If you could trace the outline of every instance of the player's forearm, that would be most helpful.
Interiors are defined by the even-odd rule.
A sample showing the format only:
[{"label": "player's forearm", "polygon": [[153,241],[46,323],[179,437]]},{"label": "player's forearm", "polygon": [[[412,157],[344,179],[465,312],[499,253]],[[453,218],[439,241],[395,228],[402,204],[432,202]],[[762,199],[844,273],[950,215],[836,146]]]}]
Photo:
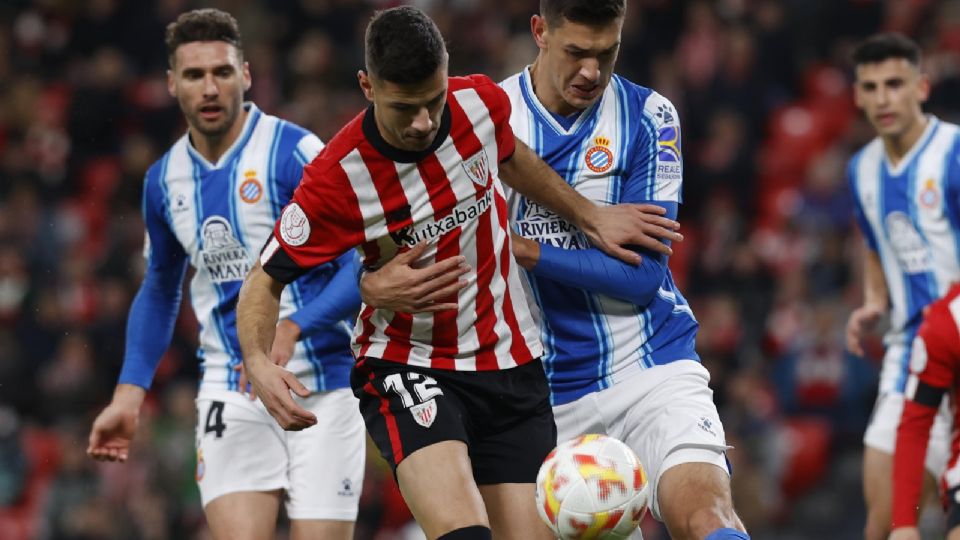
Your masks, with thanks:
[{"label": "player's forearm", "polygon": [[559,248],[546,244],[541,244],[539,259],[531,271],[536,275],[598,294],[602,294],[644,307],[651,301],[663,282],[666,271],[665,257],[651,252],[644,253],[642,262],[638,265],[629,265],[594,248],[581,250],[571,250]]},{"label": "player's forearm", "polygon": [[597,210],[597,206],[577,192],[527,146],[518,139],[513,157],[500,165],[500,177],[505,183],[524,196],[545,206],[581,229],[588,223]]},{"label": "player's forearm", "polygon": [[280,298],[284,285],[274,279],[263,270],[258,262],[247,276],[241,289],[237,309],[237,331],[245,365],[249,369],[256,363],[266,360],[273,342],[279,311]]},{"label": "player's forearm", "polygon": [[887,311],[889,304],[889,296],[886,281],[881,262],[877,253],[869,250],[865,260],[863,282],[864,280],[864,305],[877,308],[878,310]]},{"label": "player's forearm", "polygon": [[144,389],[149,389],[159,363],[171,340],[180,305],[183,270],[178,272],[174,270],[163,271],[148,267],[146,276],[131,306],[127,323],[124,361],[118,381],[120,385],[135,385]]}]

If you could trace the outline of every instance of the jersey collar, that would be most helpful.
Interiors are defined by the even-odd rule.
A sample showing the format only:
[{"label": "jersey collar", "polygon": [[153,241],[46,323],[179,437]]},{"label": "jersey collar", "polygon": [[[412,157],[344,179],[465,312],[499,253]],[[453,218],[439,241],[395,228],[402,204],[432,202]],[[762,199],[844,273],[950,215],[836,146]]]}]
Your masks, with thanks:
[{"label": "jersey collar", "polygon": [[374,107],[371,103],[365,112],[362,124],[363,133],[367,141],[383,156],[396,162],[405,163],[416,163],[432,154],[441,146],[448,136],[451,128],[451,116],[449,104],[445,104],[442,114],[440,126],[434,140],[427,149],[420,151],[410,151],[397,148],[388,143],[382,136],[376,124],[374,113]]}]

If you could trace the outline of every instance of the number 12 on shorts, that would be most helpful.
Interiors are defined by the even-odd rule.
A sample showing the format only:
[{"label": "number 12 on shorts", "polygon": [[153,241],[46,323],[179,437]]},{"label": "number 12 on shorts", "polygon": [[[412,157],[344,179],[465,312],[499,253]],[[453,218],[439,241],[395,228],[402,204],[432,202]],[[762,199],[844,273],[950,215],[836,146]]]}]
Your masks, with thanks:
[{"label": "number 12 on shorts", "polygon": [[[419,403],[421,404],[435,397],[443,394],[442,389],[436,386],[437,382],[434,378],[415,372],[409,372],[404,374],[398,373],[389,375],[384,378],[384,388],[386,392],[391,392],[397,394],[400,398],[404,407],[409,409]],[[406,375],[407,380],[413,382],[412,386],[417,398],[416,401],[413,396],[404,383],[402,375]]]}]

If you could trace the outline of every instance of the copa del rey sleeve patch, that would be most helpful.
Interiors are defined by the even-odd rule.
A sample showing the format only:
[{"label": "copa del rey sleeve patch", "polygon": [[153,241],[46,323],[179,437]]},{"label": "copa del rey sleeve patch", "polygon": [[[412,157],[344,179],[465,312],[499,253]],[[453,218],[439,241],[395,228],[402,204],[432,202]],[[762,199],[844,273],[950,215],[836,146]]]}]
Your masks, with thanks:
[{"label": "copa del rey sleeve patch", "polygon": [[309,238],[311,230],[309,221],[303,210],[298,203],[295,202],[288,205],[284,210],[281,217],[280,228],[281,239],[287,244],[291,246],[300,246],[306,243]]}]

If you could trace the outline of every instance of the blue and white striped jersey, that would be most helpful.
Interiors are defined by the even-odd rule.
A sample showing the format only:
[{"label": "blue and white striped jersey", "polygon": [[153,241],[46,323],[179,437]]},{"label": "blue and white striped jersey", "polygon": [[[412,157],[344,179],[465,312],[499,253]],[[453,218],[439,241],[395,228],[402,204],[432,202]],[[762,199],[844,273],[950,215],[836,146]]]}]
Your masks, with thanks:
[{"label": "blue and white striped jersey", "polygon": [[[567,130],[540,102],[533,91],[528,68],[501,83],[512,101],[511,125],[517,137],[529,146],[581,194],[601,205],[629,202],[657,201],[668,208],[668,215],[674,219],[681,198],[682,166],[679,119],[672,104],[659,94],[614,75],[599,101],[581,113]],[[541,310],[541,330],[545,351],[543,361],[551,386],[553,404],[563,404],[622,381],[650,367],[684,359],[700,360],[694,348],[698,322],[676,286],[664,259],[644,252],[645,265],[657,261],[652,279],[644,283],[628,280],[617,286],[623,289],[648,287],[650,293],[638,301],[634,290],[612,295],[602,283],[572,283],[537,275],[537,268],[528,273],[531,291]],[[527,238],[534,239],[553,252],[576,257],[597,251],[573,225],[543,207],[511,190],[508,198],[515,231]],[[627,275],[630,268],[615,271],[614,275]]]},{"label": "blue and white striped jersey", "polygon": [[[199,351],[202,372],[201,389],[238,390],[239,371],[234,369],[242,360],[236,329],[236,306],[241,285],[302,177],[302,169],[324,147],[320,139],[300,127],[261,112],[253,103],[246,103],[248,114],[242,133],[218,163],[210,163],[195,150],[186,134],[146,173],[143,208],[147,232],[144,251],[149,267],[139,298],[156,276],[171,295],[170,287],[179,288],[187,261],[195,270],[190,287],[191,303],[200,325]],[[329,320],[325,328],[307,329],[297,315],[308,310],[341,268],[354,268],[353,252],[335,261],[314,269],[286,288],[281,299],[280,317],[291,317],[301,325],[304,334],[287,366],[310,389],[317,392],[349,386],[348,373],[354,361],[348,345],[353,321]],[[149,324],[139,323],[136,300],[128,332],[127,356],[120,382],[145,382],[129,365],[157,365],[151,355],[162,354],[170,339],[158,346],[137,345],[151,339],[143,334],[156,330]],[[357,288],[354,270],[347,284]]]},{"label": "blue and white striped jersey", "polygon": [[886,356],[881,374],[880,390],[902,393],[908,372],[909,347],[922,320],[924,307],[945,293],[951,283],[960,279],[960,151],[957,126],[929,116],[925,131],[911,149],[895,167],[891,164],[879,137],[870,142],[851,159],[847,173],[853,193],[857,220],[869,247],[879,255],[888,288],[891,312],[889,329],[884,338],[885,345],[900,352]]}]

